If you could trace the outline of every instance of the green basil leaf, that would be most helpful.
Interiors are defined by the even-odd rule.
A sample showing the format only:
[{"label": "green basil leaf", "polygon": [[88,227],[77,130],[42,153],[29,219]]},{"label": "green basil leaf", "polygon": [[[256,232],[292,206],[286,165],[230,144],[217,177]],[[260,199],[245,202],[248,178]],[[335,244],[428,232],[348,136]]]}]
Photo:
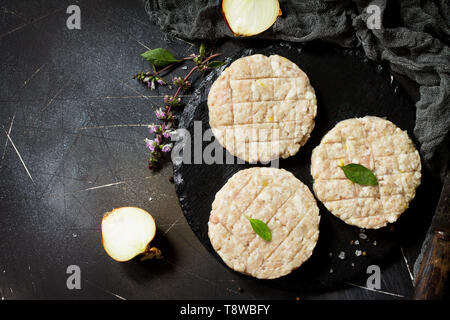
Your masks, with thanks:
[{"label": "green basil leaf", "polygon": [[200,46],[199,53],[201,60],[204,56],[205,58],[206,51],[206,47],[205,43],[202,42]]},{"label": "green basil leaf", "polygon": [[148,61],[153,65],[157,67],[162,67],[172,63],[178,62],[182,61],[177,59],[167,50],[162,48],[159,48],[155,49],[149,50],[141,54],[142,57]]},{"label": "green basil leaf", "polygon": [[361,185],[377,185],[378,181],[375,175],[367,168],[359,164],[356,164],[352,163],[345,166],[340,166],[340,167],[344,172],[345,176],[351,181]]},{"label": "green basil leaf", "polygon": [[271,234],[270,230],[266,224],[262,221],[257,219],[254,219],[246,217],[249,221],[252,227],[256,234],[266,241],[270,241],[271,239]]},{"label": "green basil leaf", "polygon": [[208,63],[207,66],[209,68],[217,68],[222,66],[226,63],[225,62],[217,61],[212,61]]}]

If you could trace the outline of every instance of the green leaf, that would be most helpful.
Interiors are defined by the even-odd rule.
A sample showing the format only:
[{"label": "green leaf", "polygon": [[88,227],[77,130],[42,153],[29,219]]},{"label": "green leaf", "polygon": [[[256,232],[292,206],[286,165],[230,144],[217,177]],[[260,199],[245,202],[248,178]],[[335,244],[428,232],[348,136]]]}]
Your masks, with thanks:
[{"label": "green leaf", "polygon": [[208,63],[207,66],[209,68],[217,68],[222,66],[226,63],[225,62],[217,61],[212,61]]},{"label": "green leaf", "polygon": [[359,164],[356,164],[352,163],[345,166],[340,166],[340,167],[344,172],[345,176],[351,181],[361,185],[377,185],[378,181],[375,175],[367,168]]},{"label": "green leaf", "polygon": [[262,221],[257,219],[253,219],[248,217],[246,217],[249,221],[252,227],[256,234],[266,241],[270,241],[271,239],[271,234],[270,230],[266,224]]},{"label": "green leaf", "polygon": [[206,51],[206,47],[205,43],[202,42],[200,46],[199,52],[200,58],[201,58],[205,57]]},{"label": "green leaf", "polygon": [[158,49],[149,50],[141,54],[142,57],[148,61],[153,65],[157,67],[162,67],[172,63],[178,62],[182,61],[177,59],[167,50],[162,48],[156,48]]}]

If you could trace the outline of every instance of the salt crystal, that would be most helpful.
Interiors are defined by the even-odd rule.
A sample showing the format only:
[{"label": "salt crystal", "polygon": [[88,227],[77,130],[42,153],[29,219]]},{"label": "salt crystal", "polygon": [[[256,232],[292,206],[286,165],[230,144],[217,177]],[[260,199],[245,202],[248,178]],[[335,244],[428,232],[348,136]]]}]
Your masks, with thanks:
[{"label": "salt crystal", "polygon": [[364,240],[365,239],[367,239],[367,235],[363,233],[361,233],[360,232],[359,237]]},{"label": "salt crystal", "polygon": [[328,272],[333,273],[333,269],[329,269],[331,270]]},{"label": "salt crystal", "polygon": [[354,267],[356,265],[353,263],[351,263],[351,266]]},{"label": "salt crystal", "polygon": [[359,240],[355,240],[354,244],[357,245],[359,245]]},{"label": "salt crystal", "polygon": [[330,252],[329,254],[330,258],[332,256],[332,252]]},{"label": "salt crystal", "polygon": [[346,255],[345,252],[341,251],[339,255],[338,254],[338,258],[342,260],[345,259]]},{"label": "salt crystal", "polygon": [[360,256],[362,253],[362,251],[360,250],[356,250],[355,253],[356,256]]},{"label": "salt crystal", "polygon": [[377,241],[374,241],[373,244],[375,247],[377,245]]}]

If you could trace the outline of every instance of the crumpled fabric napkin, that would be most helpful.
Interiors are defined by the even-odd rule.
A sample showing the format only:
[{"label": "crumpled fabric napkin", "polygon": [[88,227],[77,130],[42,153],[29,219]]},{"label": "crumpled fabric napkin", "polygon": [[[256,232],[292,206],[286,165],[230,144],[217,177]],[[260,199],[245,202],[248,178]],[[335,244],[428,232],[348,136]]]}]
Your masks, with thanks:
[{"label": "crumpled fabric napkin", "polygon": [[[450,93],[450,2],[446,0],[379,0],[375,1],[359,0],[280,0],[280,5],[283,12],[271,29],[255,37],[263,39],[276,39],[297,42],[303,42],[319,39],[335,43],[345,47],[361,47],[369,59],[377,61],[387,61],[394,72],[405,76],[416,82],[419,86],[420,98],[416,105],[416,120],[414,133],[420,144],[420,151],[426,165],[443,178],[447,168],[449,159]],[[150,19],[164,31],[175,36],[191,40],[213,39],[233,37],[222,16],[220,0],[145,0],[145,7]],[[381,29],[368,28],[367,20],[373,18],[374,11],[368,10],[368,6],[376,6],[381,15]]]}]

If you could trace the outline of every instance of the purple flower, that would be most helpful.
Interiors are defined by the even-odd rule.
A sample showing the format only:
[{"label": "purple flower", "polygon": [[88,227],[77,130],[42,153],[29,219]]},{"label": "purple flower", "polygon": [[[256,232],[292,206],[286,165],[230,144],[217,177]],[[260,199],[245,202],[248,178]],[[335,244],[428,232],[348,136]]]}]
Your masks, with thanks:
[{"label": "purple flower", "polygon": [[163,144],[161,151],[164,152],[170,152],[172,149],[173,145],[171,144],[165,144],[164,146]]},{"label": "purple flower", "polygon": [[154,133],[160,131],[161,127],[161,126],[153,124],[149,126],[149,131],[150,133]]},{"label": "purple flower", "polygon": [[158,145],[160,144],[162,140],[162,136],[159,134],[155,136],[155,140],[154,142]]},{"label": "purple flower", "polygon": [[162,78],[158,78],[157,82],[158,82],[159,85],[165,85],[166,83]]},{"label": "purple flower", "polygon": [[152,90],[156,89],[155,88],[155,84],[154,80],[152,80],[148,82],[148,87]]},{"label": "purple flower", "polygon": [[168,95],[164,96],[164,103],[168,105],[175,106],[175,107],[179,105],[181,101],[181,97],[167,96]]},{"label": "purple flower", "polygon": [[[169,130],[173,128],[173,122],[166,122],[161,125],[161,131],[163,132]],[[168,113],[167,114],[168,119],[171,115],[171,112],[170,112]]]},{"label": "purple flower", "polygon": [[189,89],[191,85],[191,82],[183,79],[184,78],[178,77],[174,77],[172,80],[173,84],[177,86],[180,86],[185,90]]},{"label": "purple flower", "polygon": [[184,81],[181,77],[174,77],[172,80],[173,84],[177,86],[182,86]]},{"label": "purple flower", "polygon": [[157,118],[161,120],[166,118],[166,113],[160,108],[159,110],[155,111],[155,114]]},{"label": "purple flower", "polygon": [[173,131],[169,130],[164,130],[166,131],[162,131],[164,132],[162,133],[165,138],[171,138],[171,136],[173,133]]},{"label": "purple flower", "polygon": [[146,139],[145,138],[146,146],[150,151],[154,151],[156,147],[157,143],[154,140]]}]

